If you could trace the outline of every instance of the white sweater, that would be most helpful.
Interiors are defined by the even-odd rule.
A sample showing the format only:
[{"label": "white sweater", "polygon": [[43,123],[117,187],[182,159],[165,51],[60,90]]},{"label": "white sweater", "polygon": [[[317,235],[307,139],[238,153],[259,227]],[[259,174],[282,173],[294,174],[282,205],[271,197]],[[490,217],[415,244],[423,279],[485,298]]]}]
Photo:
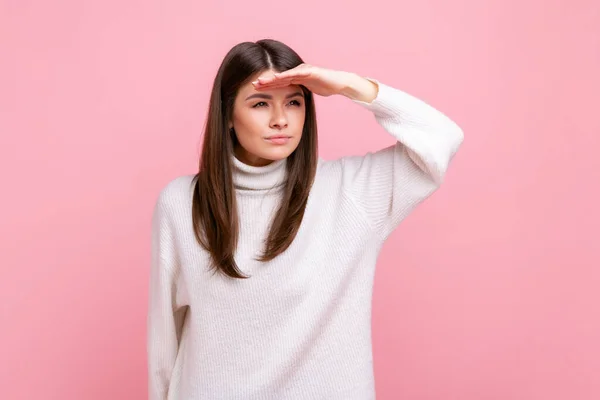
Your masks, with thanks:
[{"label": "white sweater", "polygon": [[331,161],[320,161],[301,227],[292,245],[281,255],[266,264],[254,260],[263,248],[270,221],[277,207],[285,177],[285,159],[263,167],[252,167],[235,160],[234,181],[240,218],[240,234],[236,260],[241,270],[251,278],[244,280],[228,278],[207,269],[209,255],[196,243],[191,222],[192,175],[179,177],[166,185],[159,195],[153,218],[152,258],[148,318],[149,399],[205,400],[303,400],[367,400],[375,398],[371,335],[372,289],[377,256],[385,239],[411,211],[439,187],[451,159],[464,139],[461,129],[444,115],[422,101],[379,82],[379,94],[372,103],[354,102],[373,112],[378,123],[398,141],[395,145],[367,155],[347,157]]}]

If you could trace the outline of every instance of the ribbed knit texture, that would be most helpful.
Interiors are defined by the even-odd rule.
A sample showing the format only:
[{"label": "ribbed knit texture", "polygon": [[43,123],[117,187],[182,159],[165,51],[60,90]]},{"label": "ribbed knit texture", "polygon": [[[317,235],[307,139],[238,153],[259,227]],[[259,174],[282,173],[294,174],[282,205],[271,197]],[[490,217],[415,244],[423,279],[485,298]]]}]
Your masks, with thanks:
[{"label": "ribbed knit texture", "polygon": [[[378,123],[397,140],[396,144],[377,152],[330,161],[320,160],[302,224],[297,236],[287,251],[270,262],[262,263],[255,260],[263,248],[271,219],[276,211],[286,177],[284,159],[263,167],[251,167],[235,159],[234,181],[240,218],[240,238],[235,258],[241,270],[252,277],[245,280],[227,278],[208,269],[209,255],[195,242],[191,214],[192,176],[177,177],[163,189],[156,204],[152,228],[152,257],[148,319],[149,393],[150,400],[234,399],[239,400],[367,400],[375,398],[371,337],[372,287],[377,256],[385,239],[411,211],[440,186],[451,159],[464,139],[461,129],[444,115],[419,99],[379,82],[378,97],[371,103],[355,102],[373,113]],[[353,134],[372,135],[373,131]]]}]

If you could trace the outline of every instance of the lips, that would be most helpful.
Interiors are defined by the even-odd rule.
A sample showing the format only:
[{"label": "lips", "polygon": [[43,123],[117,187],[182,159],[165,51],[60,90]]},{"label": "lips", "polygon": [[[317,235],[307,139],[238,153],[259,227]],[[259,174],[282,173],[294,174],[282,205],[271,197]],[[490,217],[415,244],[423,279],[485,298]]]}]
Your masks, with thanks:
[{"label": "lips", "polygon": [[291,136],[285,135],[274,135],[266,138],[264,139],[268,142],[272,144],[280,145],[288,143],[291,138]]},{"label": "lips", "polygon": [[278,139],[288,139],[292,137],[288,135],[274,135],[266,138],[267,140]]}]

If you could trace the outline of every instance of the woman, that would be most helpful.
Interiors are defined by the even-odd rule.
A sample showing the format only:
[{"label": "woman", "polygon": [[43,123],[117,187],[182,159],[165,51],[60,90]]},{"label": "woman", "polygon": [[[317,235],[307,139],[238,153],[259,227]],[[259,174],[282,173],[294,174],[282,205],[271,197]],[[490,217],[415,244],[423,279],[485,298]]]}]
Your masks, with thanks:
[{"label": "woman", "polygon": [[[464,138],[461,129],[446,116],[414,97],[379,82],[350,73],[306,65],[292,49],[274,40],[238,44],[226,55],[214,81],[198,175],[175,178],[161,191],[153,216],[153,251],[148,319],[149,390],[151,399],[375,399],[371,341],[371,296],[376,259],[383,242],[411,211],[439,187],[450,161]],[[395,145],[364,156],[325,161],[317,157],[317,130],[313,95],[342,95],[373,113],[380,126],[398,141]],[[341,138],[350,133],[333,132]]]}]

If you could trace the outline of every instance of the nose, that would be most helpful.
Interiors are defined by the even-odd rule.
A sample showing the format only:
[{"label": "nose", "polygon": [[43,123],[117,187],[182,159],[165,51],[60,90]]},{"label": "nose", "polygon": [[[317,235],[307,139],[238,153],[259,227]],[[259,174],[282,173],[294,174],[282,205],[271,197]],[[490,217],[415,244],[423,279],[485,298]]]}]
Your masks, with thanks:
[{"label": "nose", "polygon": [[287,127],[288,123],[286,114],[284,109],[279,108],[274,106],[273,111],[273,112],[271,116],[270,127],[273,129],[283,129]]}]

